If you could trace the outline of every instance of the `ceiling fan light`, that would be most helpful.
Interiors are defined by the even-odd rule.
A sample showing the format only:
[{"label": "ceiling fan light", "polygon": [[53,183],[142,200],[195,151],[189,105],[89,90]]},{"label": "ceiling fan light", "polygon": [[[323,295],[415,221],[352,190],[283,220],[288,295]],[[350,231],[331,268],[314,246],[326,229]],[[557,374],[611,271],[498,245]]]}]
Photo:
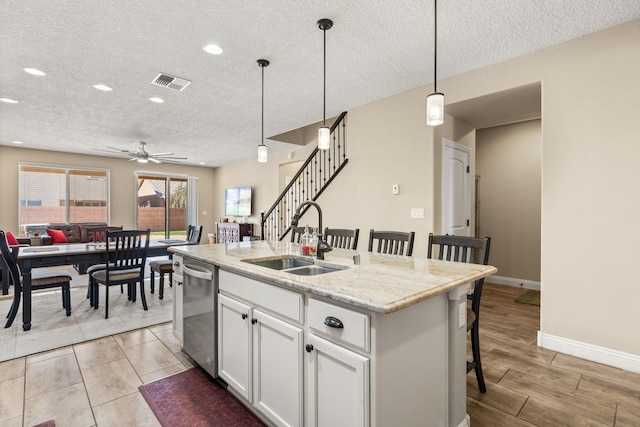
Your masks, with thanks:
[{"label": "ceiling fan light", "polygon": [[330,147],[330,128],[325,126],[318,128],[318,149],[325,150],[329,149]]},{"label": "ceiling fan light", "polygon": [[139,157],[136,159],[138,163],[148,163],[148,159],[140,157]]},{"label": "ceiling fan light", "polygon": [[263,163],[267,163],[268,159],[268,150],[266,145],[262,144],[258,146],[258,162]]},{"label": "ceiling fan light", "polygon": [[430,126],[437,126],[443,124],[444,120],[444,94],[436,92],[427,96],[426,109],[426,115],[427,117],[426,124]]}]

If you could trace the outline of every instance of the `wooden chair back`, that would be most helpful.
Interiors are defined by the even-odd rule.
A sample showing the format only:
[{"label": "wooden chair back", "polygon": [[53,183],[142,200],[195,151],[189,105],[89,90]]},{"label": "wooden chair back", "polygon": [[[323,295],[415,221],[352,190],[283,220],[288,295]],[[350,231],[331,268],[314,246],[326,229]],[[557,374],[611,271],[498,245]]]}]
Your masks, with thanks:
[{"label": "wooden chair back", "polygon": [[110,243],[106,249],[110,263],[107,264],[106,272],[107,282],[109,282],[109,273],[116,273],[123,270],[127,270],[140,269],[143,278],[144,270],[150,237],[150,229],[145,230],[132,230],[106,231],[106,240]]},{"label": "wooden chair back", "polygon": [[106,242],[106,231],[119,231],[123,229],[123,226],[87,226],[87,234],[90,242]]},{"label": "wooden chair back", "polygon": [[347,249],[356,250],[357,248],[359,233],[359,229],[349,229],[325,228],[323,236],[326,241],[330,247],[335,248]]},{"label": "wooden chair back", "polygon": [[[305,227],[304,226],[302,227],[292,227],[291,230],[291,242],[294,243],[300,243],[302,235],[304,234]],[[308,231],[311,232],[311,230]]]},{"label": "wooden chair back", "polygon": [[415,236],[415,232],[380,231],[377,231],[370,229],[369,244],[368,248],[369,252],[374,252],[374,244],[377,239],[376,252],[381,253],[399,255],[412,256],[414,242]]},{"label": "wooden chair back", "polygon": [[190,243],[195,244],[199,244],[201,239],[202,234],[203,226],[196,226],[190,225],[188,226],[187,237],[187,241]]}]

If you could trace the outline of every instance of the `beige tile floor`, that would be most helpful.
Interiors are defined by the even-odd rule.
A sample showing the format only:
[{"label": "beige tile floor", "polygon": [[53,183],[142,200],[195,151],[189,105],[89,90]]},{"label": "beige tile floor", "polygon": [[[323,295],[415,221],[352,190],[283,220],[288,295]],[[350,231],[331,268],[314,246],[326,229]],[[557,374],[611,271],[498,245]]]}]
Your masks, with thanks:
[{"label": "beige tile floor", "polygon": [[173,335],[171,321],[158,325],[126,332],[49,351],[18,358],[0,363],[0,427],[24,426],[29,427],[51,419],[55,420],[57,427],[159,426],[158,421],[138,390],[139,386],[187,369],[194,366],[194,362],[182,352],[180,343]]}]

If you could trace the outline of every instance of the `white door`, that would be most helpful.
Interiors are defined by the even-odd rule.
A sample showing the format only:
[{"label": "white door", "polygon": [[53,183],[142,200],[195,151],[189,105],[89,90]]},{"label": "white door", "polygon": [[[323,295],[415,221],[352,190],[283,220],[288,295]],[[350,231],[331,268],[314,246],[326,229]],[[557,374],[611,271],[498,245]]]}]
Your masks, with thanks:
[{"label": "white door", "polygon": [[250,356],[251,348],[250,321],[252,313],[250,307],[224,295],[220,294],[218,298],[218,363],[219,375],[232,388],[250,402],[251,373]]},{"label": "white door", "polygon": [[331,343],[310,333],[306,347],[308,360],[306,373],[308,385],[307,402],[307,427],[363,427],[369,425],[369,359],[344,348]]},{"label": "white door", "polygon": [[470,169],[470,148],[453,141],[443,138],[442,151],[442,177],[441,181],[442,217],[442,233],[460,236],[471,236],[471,192]]},{"label": "white door", "polygon": [[254,405],[278,426],[303,426],[303,405],[302,401],[303,391],[303,370],[302,329],[279,320],[258,310],[254,310],[253,320],[253,399]]}]

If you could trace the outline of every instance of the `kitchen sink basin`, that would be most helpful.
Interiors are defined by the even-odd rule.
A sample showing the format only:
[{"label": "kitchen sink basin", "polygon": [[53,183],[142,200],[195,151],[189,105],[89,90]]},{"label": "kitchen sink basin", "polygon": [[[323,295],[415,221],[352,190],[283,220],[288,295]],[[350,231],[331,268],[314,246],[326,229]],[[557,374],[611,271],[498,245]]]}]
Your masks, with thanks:
[{"label": "kitchen sink basin", "polygon": [[242,260],[245,262],[272,269],[283,271],[292,274],[303,276],[310,276],[323,274],[337,271],[345,269],[346,267],[338,265],[321,265],[317,264],[311,259],[302,259],[298,256],[293,256],[289,255],[275,258],[248,259]]},{"label": "kitchen sink basin", "polygon": [[280,259],[256,260],[246,260],[246,262],[265,267],[278,270],[284,270],[292,268],[308,266],[312,266],[314,262],[295,258],[278,258]]},{"label": "kitchen sink basin", "polygon": [[310,266],[295,268],[287,270],[287,272],[292,274],[304,276],[309,276],[323,274],[338,271],[342,269],[338,268],[335,268],[317,265],[310,265]]}]

